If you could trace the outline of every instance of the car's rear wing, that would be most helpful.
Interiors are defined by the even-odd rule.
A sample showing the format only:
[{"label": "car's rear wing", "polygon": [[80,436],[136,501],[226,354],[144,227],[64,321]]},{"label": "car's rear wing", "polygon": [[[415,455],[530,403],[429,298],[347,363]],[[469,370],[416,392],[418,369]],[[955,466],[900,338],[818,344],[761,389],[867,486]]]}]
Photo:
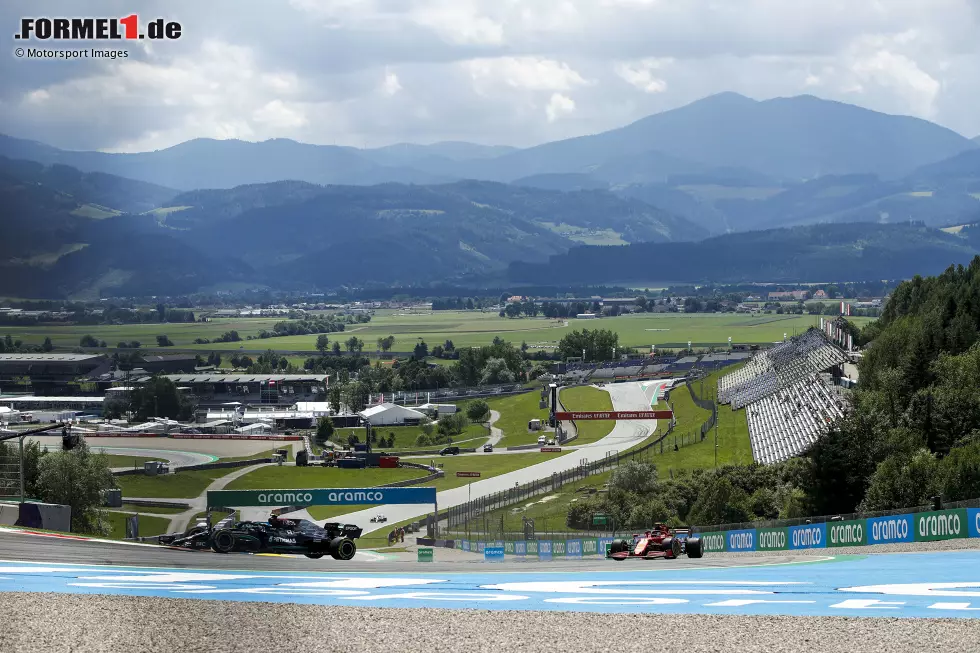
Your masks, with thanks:
[{"label": "car's rear wing", "polygon": [[327,532],[334,536],[346,537],[352,539],[356,539],[361,536],[363,529],[357,525],[351,524],[344,524],[333,522],[335,523],[326,523],[322,526]]}]

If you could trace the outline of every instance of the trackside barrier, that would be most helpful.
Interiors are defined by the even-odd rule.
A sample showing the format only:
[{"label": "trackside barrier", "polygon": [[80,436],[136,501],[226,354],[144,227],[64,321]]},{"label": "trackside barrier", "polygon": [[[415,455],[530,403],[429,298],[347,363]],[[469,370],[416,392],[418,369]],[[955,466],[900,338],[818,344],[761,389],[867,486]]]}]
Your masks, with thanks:
[{"label": "trackside barrier", "polygon": [[173,434],[163,437],[169,437],[175,439],[192,439],[215,440],[243,440],[294,441],[300,441],[304,437],[296,435],[254,435],[232,434]]},{"label": "trackside barrier", "polygon": [[[706,553],[723,552],[780,551],[821,548],[842,548],[867,545],[902,542],[935,541],[962,538],[980,538],[980,508],[955,508],[945,510],[910,513],[880,517],[784,527],[770,527],[696,533]],[[623,533],[612,537],[559,540],[522,540],[487,543],[456,539],[455,546],[458,550],[484,553],[491,546],[501,546],[504,554],[519,557],[530,557],[546,560],[564,557],[604,556],[608,547],[614,539],[630,539],[632,535]]]}]

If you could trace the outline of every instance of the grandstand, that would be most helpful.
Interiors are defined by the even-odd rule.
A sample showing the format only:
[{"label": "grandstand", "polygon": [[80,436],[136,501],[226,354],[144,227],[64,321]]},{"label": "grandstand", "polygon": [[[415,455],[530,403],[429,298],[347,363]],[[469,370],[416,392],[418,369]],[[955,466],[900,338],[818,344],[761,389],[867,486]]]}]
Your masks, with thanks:
[{"label": "grandstand", "polygon": [[830,389],[820,372],[838,369],[847,359],[846,354],[815,328],[769,350],[760,352],[739,369],[720,378],[718,384],[718,402],[731,404],[733,410],[745,407],[754,459],[763,464],[780,462],[803,452],[812,445],[832,421],[843,414],[846,406]]},{"label": "grandstand", "polygon": [[570,362],[565,366],[561,376],[563,383],[569,385],[591,383],[635,381],[646,379],[683,377],[696,369],[715,369],[741,362],[750,355],[743,352],[727,352],[700,356],[692,355],[681,357],[649,357],[599,363]]},{"label": "grandstand", "polygon": [[746,413],[754,459],[763,464],[779,463],[799,454],[809,448],[835,419],[843,416],[846,405],[842,399],[834,394],[819,375],[812,375],[750,405]]}]

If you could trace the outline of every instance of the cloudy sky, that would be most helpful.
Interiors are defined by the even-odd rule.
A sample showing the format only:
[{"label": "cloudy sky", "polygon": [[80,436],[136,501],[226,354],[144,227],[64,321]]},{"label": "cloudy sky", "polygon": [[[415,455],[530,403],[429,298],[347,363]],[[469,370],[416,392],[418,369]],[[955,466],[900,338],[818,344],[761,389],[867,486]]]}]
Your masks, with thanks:
[{"label": "cloudy sky", "polygon": [[[283,137],[305,142],[373,147],[393,143],[456,140],[521,146],[606,130],[714,93],[732,90],[757,99],[808,93],[884,111],[930,119],[972,138],[980,133],[980,0],[239,0],[185,1],[53,0],[44,2],[7,0],[0,7],[0,30],[8,55],[0,60],[0,133],[44,141],[64,148],[139,151],[163,148],[196,137],[255,139]],[[15,47],[30,45],[12,38],[22,16],[122,17],[134,12],[143,20],[160,17],[181,22],[184,36],[173,42],[116,42],[95,47],[124,47],[131,56],[121,60],[39,61],[15,57]],[[91,48],[93,44],[47,41],[47,48]]]}]

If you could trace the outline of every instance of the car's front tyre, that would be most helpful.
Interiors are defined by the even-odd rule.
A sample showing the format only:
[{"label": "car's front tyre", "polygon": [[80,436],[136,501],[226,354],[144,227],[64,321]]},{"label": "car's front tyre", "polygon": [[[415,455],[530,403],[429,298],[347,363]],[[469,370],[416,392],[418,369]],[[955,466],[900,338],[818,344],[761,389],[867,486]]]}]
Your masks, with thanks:
[{"label": "car's front tyre", "polygon": [[210,543],[212,550],[218,553],[229,553],[233,551],[235,544],[235,540],[234,536],[229,530],[221,529],[212,535]]}]

